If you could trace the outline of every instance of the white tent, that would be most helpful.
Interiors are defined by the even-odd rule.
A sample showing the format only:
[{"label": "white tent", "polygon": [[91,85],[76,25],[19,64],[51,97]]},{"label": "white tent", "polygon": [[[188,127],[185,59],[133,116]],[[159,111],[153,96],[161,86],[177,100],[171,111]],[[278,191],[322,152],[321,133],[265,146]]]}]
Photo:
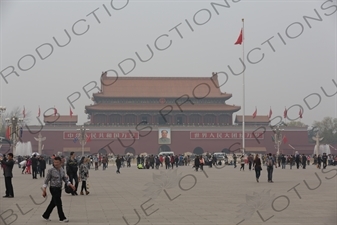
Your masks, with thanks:
[{"label": "white tent", "polygon": [[18,142],[16,146],[16,153],[15,153],[18,157],[19,155],[22,156],[28,156],[32,155],[32,147],[31,142],[25,142],[27,143],[22,142]]},{"label": "white tent", "polygon": [[325,153],[328,155],[331,154],[330,146],[326,144],[324,145],[320,145],[317,151],[317,147],[315,146],[314,150],[314,154],[318,154],[322,156],[324,152]]}]

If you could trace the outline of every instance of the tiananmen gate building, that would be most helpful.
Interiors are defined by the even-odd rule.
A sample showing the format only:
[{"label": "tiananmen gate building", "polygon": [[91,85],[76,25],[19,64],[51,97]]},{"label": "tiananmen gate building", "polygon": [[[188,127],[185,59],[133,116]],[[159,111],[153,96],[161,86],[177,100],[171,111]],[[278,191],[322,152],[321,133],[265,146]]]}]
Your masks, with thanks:
[{"label": "tiananmen gate building", "polygon": [[[242,107],[228,103],[233,94],[221,92],[217,74],[213,72],[212,77],[109,77],[104,72],[101,77],[101,91],[92,95],[93,104],[85,106],[85,112],[90,120],[85,124],[86,132],[86,143],[84,149],[85,154],[106,153],[122,154],[131,153],[137,155],[141,153],[156,154],[163,151],[172,151],[176,154],[182,154],[188,152],[199,154],[206,152],[240,151],[242,139],[242,116],[237,114],[234,121],[233,114],[239,112]],[[77,124],[77,116],[66,116],[62,115],[44,117],[45,126],[31,126],[23,132],[23,141],[32,143],[33,151],[37,151],[38,147],[37,137],[39,133],[47,139],[42,143],[44,146],[42,154],[51,155],[60,152],[67,156],[71,151],[81,153],[82,149],[79,142],[81,125]],[[269,117],[260,115],[254,118],[250,116],[245,116],[245,140],[246,152],[259,153],[276,152],[275,145],[271,138],[274,134],[269,125]],[[292,154],[295,149],[301,153],[313,154],[314,144],[309,142],[306,127],[284,127],[283,135],[287,137],[287,143],[281,143],[281,153]]]}]

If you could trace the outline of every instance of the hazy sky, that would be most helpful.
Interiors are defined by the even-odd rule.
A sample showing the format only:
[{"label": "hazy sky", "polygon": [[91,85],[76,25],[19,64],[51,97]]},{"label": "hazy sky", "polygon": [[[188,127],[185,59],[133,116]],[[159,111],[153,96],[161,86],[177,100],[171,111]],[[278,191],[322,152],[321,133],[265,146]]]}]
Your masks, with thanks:
[{"label": "hazy sky", "polygon": [[[273,116],[283,115],[284,108],[297,104],[301,105],[304,110],[302,122],[309,124],[326,116],[337,117],[337,94],[331,97],[326,97],[321,86],[329,96],[337,92],[337,1],[278,1],[272,0],[264,1],[244,0],[235,2],[230,0],[226,1],[164,1],[160,0],[150,1],[47,1],[1,1],[0,70],[5,79],[0,75],[1,91],[0,105],[6,106],[9,110],[17,106],[24,107],[36,117],[39,104],[43,113],[47,109],[55,106],[60,114],[69,115],[70,104],[66,98],[75,92],[79,92],[81,96],[74,104],[74,113],[79,115],[79,124],[86,122],[87,116],[84,112],[84,106],[92,103],[83,90],[83,86],[93,81],[99,84],[101,71],[113,70],[121,77],[158,76],[210,77],[213,72],[219,72],[221,82],[227,81],[221,88],[222,92],[232,93],[233,97],[227,103],[242,106],[242,74],[234,76],[229,67],[236,73],[242,72],[242,65],[239,59],[243,54],[243,45],[233,45],[238,38],[244,17],[244,41],[246,89],[246,114],[251,116],[257,106],[258,115],[267,115],[271,106],[273,111]],[[288,113],[290,118],[298,117],[299,107],[293,107]],[[89,92],[90,97],[99,90],[95,89]],[[32,119],[30,124],[38,124],[37,119]],[[143,58],[144,63],[137,57],[136,52]],[[90,90],[94,85],[89,84],[85,89]],[[116,76],[114,72],[110,71],[108,76]],[[79,96],[76,94],[69,98],[73,100]],[[12,73],[14,67],[19,77]],[[148,49],[147,44],[153,52],[153,57]],[[66,37],[65,29],[71,38]]]}]

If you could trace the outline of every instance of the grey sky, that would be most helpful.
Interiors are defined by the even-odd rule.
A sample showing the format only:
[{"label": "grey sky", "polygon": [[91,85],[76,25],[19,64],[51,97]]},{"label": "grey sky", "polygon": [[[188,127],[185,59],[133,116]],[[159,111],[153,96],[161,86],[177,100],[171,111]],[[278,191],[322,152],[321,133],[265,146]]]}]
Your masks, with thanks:
[{"label": "grey sky", "polygon": [[[246,115],[251,115],[257,106],[258,115],[267,115],[271,105],[274,116],[283,116],[284,108],[299,103],[304,109],[302,122],[309,124],[326,116],[337,117],[337,96],[326,97],[321,88],[322,86],[330,96],[337,91],[332,79],[337,83],[337,22],[337,1],[240,1],[236,3],[228,0],[229,8],[217,6],[212,7],[211,2],[225,5],[225,1],[112,1],[113,9],[110,1],[1,1],[0,71],[5,75],[11,72],[10,66],[14,66],[20,77],[11,74],[7,77],[8,85],[0,75],[1,89],[1,104],[10,109],[16,106],[23,106],[35,116],[40,105],[42,113],[47,109],[55,106],[60,114],[69,115],[69,104],[67,97],[78,90],[82,96],[75,102],[73,112],[79,116],[79,123],[85,122],[84,106],[92,103],[81,88],[93,80],[98,83],[102,71],[111,70],[117,71],[119,76],[211,76],[212,72],[227,72],[228,82],[220,88],[224,92],[232,93],[233,97],[227,103],[242,106],[242,75],[235,76],[230,72],[228,65],[236,71],[241,70],[242,46],[234,44],[238,37],[242,26],[241,18],[245,18],[245,55],[254,48],[261,48],[251,53],[250,60],[257,62],[264,52],[264,57],[261,62],[254,64],[249,63],[246,57]],[[28,54],[33,55],[36,60],[35,66],[24,72],[17,67],[19,59]],[[136,63],[134,70],[127,75],[123,74],[118,64],[131,57]],[[32,67],[32,57],[28,56],[19,61],[22,69]],[[72,39],[66,47],[58,47],[53,38],[54,36],[62,45],[69,41],[63,29],[68,31]],[[141,62],[134,52],[146,59],[151,55],[146,45],[150,45],[154,55],[148,62]],[[168,35],[158,40],[158,48],[163,48],[172,40],[171,46],[165,50],[159,51],[154,45],[156,39],[163,34]],[[317,95],[321,96],[321,101],[316,108],[309,110],[303,99],[312,93],[318,93],[306,99],[311,108],[319,102]],[[290,118],[298,117],[299,108],[294,106],[288,114]],[[82,33],[90,25],[89,31],[82,35],[75,35],[72,30],[73,23],[82,19],[74,28],[75,32]],[[126,72],[133,66],[130,59],[121,64]],[[308,19],[308,24],[302,16],[318,18],[315,9],[323,21]],[[42,61],[35,50],[44,44],[39,50],[43,56],[51,55]],[[270,41],[275,51],[265,42],[274,36]],[[32,119],[31,124],[38,124],[37,119]],[[178,27],[181,37],[174,28],[181,23]],[[219,82],[227,80],[223,74]],[[286,44],[281,43],[279,32]],[[93,15],[94,9],[100,24]],[[185,20],[189,22],[194,31],[191,30]],[[54,46],[51,54],[50,46],[46,42]],[[105,11],[104,4],[111,15]],[[205,22],[209,19],[204,25],[196,25]],[[287,36],[298,36],[292,39]]]}]

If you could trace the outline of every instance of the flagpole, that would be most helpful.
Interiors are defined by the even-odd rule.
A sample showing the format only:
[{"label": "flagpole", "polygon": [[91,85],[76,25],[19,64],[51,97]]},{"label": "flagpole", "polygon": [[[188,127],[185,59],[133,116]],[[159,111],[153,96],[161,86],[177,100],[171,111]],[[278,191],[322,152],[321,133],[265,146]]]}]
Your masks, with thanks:
[{"label": "flagpole", "polygon": [[[243,156],[245,153],[245,69],[243,72],[243,105],[242,110],[243,108],[242,126],[242,150]],[[242,17],[242,44],[243,54],[243,58],[242,59],[244,64],[245,59],[244,54],[244,42],[245,37],[244,28],[244,19]]]}]

